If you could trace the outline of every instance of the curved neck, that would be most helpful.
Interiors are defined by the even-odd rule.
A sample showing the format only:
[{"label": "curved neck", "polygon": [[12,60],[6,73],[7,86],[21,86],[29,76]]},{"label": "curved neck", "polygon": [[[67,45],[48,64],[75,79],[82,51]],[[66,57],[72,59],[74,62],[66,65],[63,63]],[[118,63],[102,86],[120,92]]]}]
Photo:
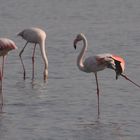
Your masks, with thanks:
[{"label": "curved neck", "polygon": [[42,56],[44,63],[44,67],[45,65],[44,70],[44,80],[46,80],[48,76],[48,61],[45,48],[45,41],[44,41],[40,43],[40,48]]},{"label": "curved neck", "polygon": [[87,41],[86,37],[83,37],[83,47],[81,51],[78,56],[77,61],[77,65],[80,70],[84,71],[84,66],[83,61],[85,52],[87,49],[88,44]]}]

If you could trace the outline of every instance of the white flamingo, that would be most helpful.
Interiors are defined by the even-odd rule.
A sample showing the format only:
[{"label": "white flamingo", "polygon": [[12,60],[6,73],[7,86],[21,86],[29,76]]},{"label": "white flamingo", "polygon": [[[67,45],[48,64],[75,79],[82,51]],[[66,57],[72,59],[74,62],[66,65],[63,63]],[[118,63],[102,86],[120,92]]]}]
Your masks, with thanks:
[{"label": "white flamingo", "polygon": [[78,56],[77,61],[77,65],[80,70],[87,73],[94,73],[95,75],[97,90],[98,107],[98,117],[100,113],[99,104],[99,87],[97,75],[97,72],[106,69],[104,68],[109,68],[114,70],[116,73],[116,78],[117,80],[119,75],[123,76],[126,80],[128,80],[137,86],[140,87],[139,85],[135,83],[126,76],[127,75],[122,74],[124,71],[125,67],[125,63],[124,59],[119,56],[114,55],[109,53],[99,54],[95,56],[91,56],[87,58],[84,60],[85,51],[87,50],[87,46],[88,46],[87,40],[84,34],[82,33],[81,33],[77,35],[75,40],[74,41],[74,48],[76,49],[77,42],[82,41],[83,41],[83,47],[79,55]]},{"label": "white flamingo", "polygon": [[20,36],[27,41],[25,45],[19,54],[21,62],[23,67],[24,74],[23,76],[25,80],[26,74],[25,67],[23,62],[22,57],[21,57],[24,50],[28,43],[32,43],[36,44],[34,46],[32,57],[32,66],[33,64],[32,71],[32,79],[34,79],[34,57],[35,53],[36,45],[39,44],[41,52],[42,57],[44,62],[44,79],[45,81],[48,77],[48,61],[45,48],[46,32],[41,29],[33,27],[27,29],[25,29],[17,34],[19,35],[17,36]]}]

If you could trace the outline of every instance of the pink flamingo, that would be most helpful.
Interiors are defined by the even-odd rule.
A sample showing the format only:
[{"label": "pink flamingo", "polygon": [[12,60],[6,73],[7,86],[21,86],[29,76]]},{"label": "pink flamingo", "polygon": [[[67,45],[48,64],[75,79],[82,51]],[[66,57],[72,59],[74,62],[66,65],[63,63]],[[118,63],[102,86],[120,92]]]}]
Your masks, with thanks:
[{"label": "pink flamingo", "polygon": [[77,35],[75,40],[74,41],[74,48],[76,49],[77,42],[82,41],[83,41],[83,47],[79,55],[78,56],[77,61],[77,65],[80,70],[87,73],[94,73],[95,75],[97,90],[98,107],[98,117],[100,113],[99,106],[99,87],[97,75],[97,72],[106,69],[104,68],[109,68],[114,70],[116,73],[116,78],[117,80],[119,75],[120,75],[134,84],[140,88],[140,86],[128,78],[126,75],[122,74],[124,71],[125,67],[125,63],[124,59],[119,56],[118,56],[111,54],[107,53],[103,54],[97,54],[99,55],[89,57],[84,60],[83,61],[86,49],[87,51],[87,47],[88,45],[87,40],[84,34],[82,33],[81,33]]},{"label": "pink flamingo", "polygon": [[48,61],[45,49],[45,47],[46,33],[41,29],[33,27],[31,28],[25,29],[17,34],[19,35],[17,36],[20,36],[27,41],[25,45],[19,54],[23,69],[24,73],[23,79],[24,78],[25,80],[26,73],[24,64],[21,55],[22,57],[22,54],[25,48],[29,42],[32,43],[36,44],[34,45],[34,46],[32,58],[32,66],[33,64],[32,71],[32,79],[34,79],[34,57],[35,53],[36,45],[37,44],[39,44],[41,52],[42,57],[44,62],[44,79],[45,81],[48,77]]},{"label": "pink flamingo", "polygon": [[[1,97],[2,95],[2,82],[4,70],[4,62],[5,58],[9,51],[14,50],[12,49],[17,49],[16,45],[15,44],[12,40],[5,38],[0,38],[0,57],[1,55],[3,59],[2,62],[2,66],[0,70],[0,85]],[[3,96],[1,100],[2,100],[2,106],[3,104]]]},{"label": "pink flamingo", "polygon": [[17,48],[15,44],[12,40],[5,38],[0,38],[0,56],[4,57],[3,58],[1,71],[0,69],[0,81],[2,81],[4,68],[4,63],[5,57],[8,53],[10,51],[14,49],[18,49]]}]

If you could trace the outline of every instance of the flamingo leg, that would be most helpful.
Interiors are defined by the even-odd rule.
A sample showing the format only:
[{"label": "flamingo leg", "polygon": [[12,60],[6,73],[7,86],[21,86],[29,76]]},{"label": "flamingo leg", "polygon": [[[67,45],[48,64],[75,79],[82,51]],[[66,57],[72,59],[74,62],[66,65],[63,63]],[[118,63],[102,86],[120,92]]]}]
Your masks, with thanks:
[{"label": "flamingo leg", "polygon": [[27,41],[25,45],[19,54],[20,59],[22,64],[24,75],[23,77],[25,81],[25,77],[26,73],[24,64],[21,56],[24,50],[28,43]]},{"label": "flamingo leg", "polygon": [[140,85],[139,85],[126,76],[127,75],[121,74],[121,76],[125,78],[125,79],[129,81],[135,85],[140,88]]},{"label": "flamingo leg", "polygon": [[0,77],[1,81],[1,88],[2,90],[2,85],[4,72],[4,66],[5,56],[3,56],[2,62],[1,73],[0,75],[1,79]]},{"label": "flamingo leg", "polygon": [[3,82],[2,84],[4,70],[4,64],[5,56],[3,56],[2,65],[0,72],[0,81],[1,79],[0,88],[0,95],[1,103],[1,107],[0,108],[2,112],[3,104],[3,97],[2,90],[2,86]]},{"label": "flamingo leg", "polygon": [[0,85],[2,82],[2,71],[0,67],[0,83],[1,81]]},{"label": "flamingo leg", "polygon": [[1,80],[0,87],[0,101],[1,99],[0,108],[0,113],[2,110],[3,104],[3,100],[2,87],[2,82]]},{"label": "flamingo leg", "polygon": [[4,68],[5,60],[5,56],[3,56],[2,67],[2,77],[3,79],[4,72]]},{"label": "flamingo leg", "polygon": [[1,84],[0,87],[1,85],[0,92],[0,98],[1,102],[0,107],[0,112],[2,112],[3,104],[3,99],[2,86],[2,82]]},{"label": "flamingo leg", "polygon": [[2,86],[2,82],[1,80],[0,87],[0,101],[1,99],[0,108],[0,112],[2,112],[3,104],[3,99]]},{"label": "flamingo leg", "polygon": [[98,82],[97,73],[95,73],[96,84],[97,88],[97,94],[98,106],[98,117],[100,115],[100,111],[99,102],[99,86]]},{"label": "flamingo leg", "polygon": [[35,55],[36,43],[33,50],[32,61],[32,81],[34,78],[34,57]]},{"label": "flamingo leg", "polygon": [[5,56],[3,56],[2,62],[2,66],[0,72],[0,78],[1,84],[0,82],[1,86],[0,84],[2,90],[2,84],[3,78],[4,68],[4,64]]}]

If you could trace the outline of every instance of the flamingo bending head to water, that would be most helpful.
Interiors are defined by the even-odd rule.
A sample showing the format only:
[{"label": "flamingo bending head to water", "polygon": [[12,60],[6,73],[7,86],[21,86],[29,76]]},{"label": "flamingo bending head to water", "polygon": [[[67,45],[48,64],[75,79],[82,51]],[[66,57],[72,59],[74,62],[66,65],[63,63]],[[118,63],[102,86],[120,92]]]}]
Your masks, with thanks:
[{"label": "flamingo bending head to water", "polygon": [[77,35],[74,41],[74,47],[76,50],[77,46],[77,42],[82,41],[83,41],[83,47],[77,58],[77,65],[80,70],[87,73],[94,73],[96,81],[97,91],[98,107],[98,117],[100,113],[99,106],[99,86],[98,81],[97,72],[103,70],[107,68],[109,68],[115,71],[116,73],[116,78],[117,80],[120,75],[123,77],[127,80],[128,80],[140,88],[140,85],[137,84],[131,80],[125,75],[123,74],[125,67],[125,62],[123,58],[119,56],[108,53],[100,54],[93,56],[87,57],[89,58],[84,59],[85,51],[86,53],[87,47],[88,45],[87,40],[84,34],[82,33],[81,33]]},{"label": "flamingo bending head to water", "polygon": [[42,29],[34,27],[29,28],[25,29],[17,34],[17,35],[22,37],[23,39],[27,41],[25,45],[19,54],[23,69],[24,73],[23,71],[24,74],[23,77],[25,80],[26,74],[25,68],[22,58],[22,54],[24,50],[28,43],[32,43],[36,44],[34,46],[32,57],[32,66],[33,64],[32,71],[32,79],[34,79],[34,57],[35,53],[36,45],[39,44],[41,52],[42,57],[44,62],[44,79],[45,81],[48,77],[48,61],[46,53],[45,45],[46,35],[45,31],[42,30]]}]

